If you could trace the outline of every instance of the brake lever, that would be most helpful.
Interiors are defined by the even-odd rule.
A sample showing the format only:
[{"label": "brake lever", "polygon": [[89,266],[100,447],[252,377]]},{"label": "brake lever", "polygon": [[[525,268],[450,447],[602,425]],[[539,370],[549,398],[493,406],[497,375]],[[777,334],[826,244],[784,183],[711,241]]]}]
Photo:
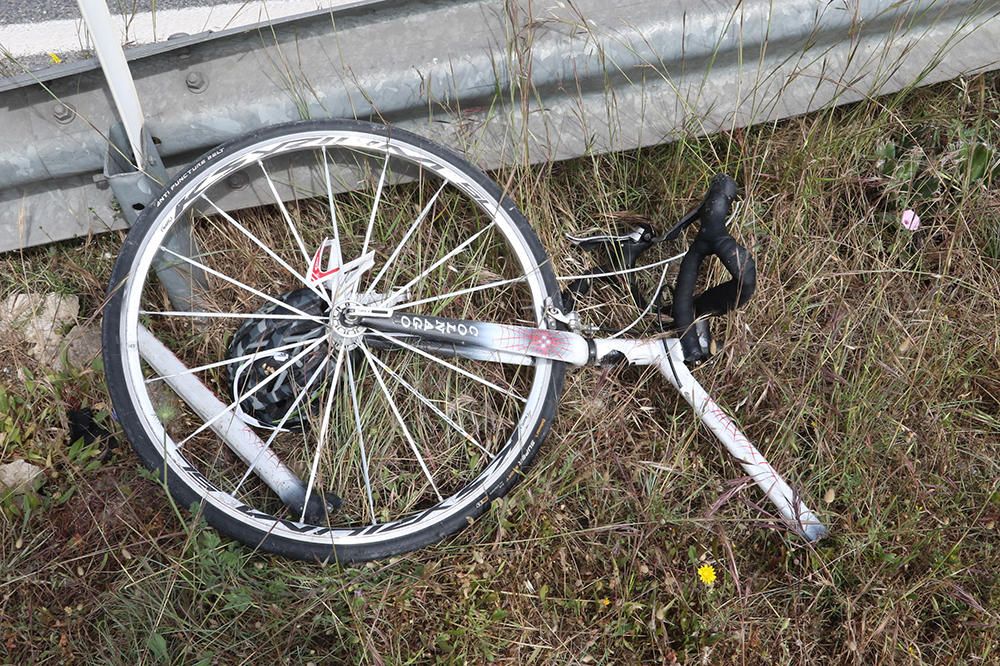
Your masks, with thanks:
[{"label": "brake lever", "polygon": [[573,244],[586,251],[594,251],[604,244],[611,243],[637,242],[641,239],[643,231],[640,227],[636,227],[630,233],[619,235],[609,235],[577,236],[570,234],[566,234],[566,238]]},{"label": "brake lever", "polygon": [[[598,277],[582,277],[574,280],[562,294],[565,309],[573,309],[577,297],[588,293],[595,279],[610,280],[605,274],[634,268],[642,254],[658,242],[655,231],[652,226],[644,222],[638,222],[630,232],[618,235],[606,234],[583,236],[566,235],[567,239],[573,244],[588,252],[599,252],[603,250],[604,254],[598,266],[588,272]],[[634,298],[639,298],[630,280],[630,290]]]},{"label": "brake lever", "polygon": [[676,239],[681,233],[681,232],[699,218],[702,206],[700,205],[694,208],[686,214],[672,227],[656,240],[659,241],[670,241]]}]

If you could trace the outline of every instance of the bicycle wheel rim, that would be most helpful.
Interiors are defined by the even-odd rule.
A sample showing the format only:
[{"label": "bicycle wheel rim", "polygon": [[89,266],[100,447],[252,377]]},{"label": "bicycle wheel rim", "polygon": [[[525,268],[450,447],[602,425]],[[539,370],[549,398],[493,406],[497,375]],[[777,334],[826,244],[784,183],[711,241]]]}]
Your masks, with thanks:
[{"label": "bicycle wheel rim", "polygon": [[[495,457],[469,484],[435,504],[394,520],[340,528],[323,525],[307,530],[297,521],[262,514],[221,488],[206,487],[161,423],[145,385],[139,353],[138,325],[143,289],[158,248],[190,202],[234,172],[266,148],[278,145],[336,145],[371,149],[373,143],[384,142],[386,154],[417,163],[450,183],[470,198],[493,208],[492,215],[511,245],[527,278],[526,285],[531,291],[536,322],[541,322],[545,300],[557,296],[550,270],[533,235],[523,229],[516,210],[485,177],[458,158],[404,132],[363,123],[292,124],[272,131],[267,138],[253,137],[221,147],[179,177],[159,199],[129,237],[130,250],[116,265],[116,278],[131,276],[116,293],[118,316],[105,323],[121,346],[120,362],[112,362],[129,397],[123,411],[132,430],[148,444],[158,442],[159,453],[173,483],[190,490],[205,506],[206,514],[216,516],[245,542],[262,541],[268,549],[280,551],[291,543],[319,553],[331,548],[339,559],[351,559],[351,548],[363,553],[359,560],[376,551],[399,552],[401,542],[420,546],[461,525],[493,498],[507,489],[533,453],[549,425],[562,368],[546,360],[535,364],[530,393],[518,424]],[[204,168],[206,158],[213,168]]]}]

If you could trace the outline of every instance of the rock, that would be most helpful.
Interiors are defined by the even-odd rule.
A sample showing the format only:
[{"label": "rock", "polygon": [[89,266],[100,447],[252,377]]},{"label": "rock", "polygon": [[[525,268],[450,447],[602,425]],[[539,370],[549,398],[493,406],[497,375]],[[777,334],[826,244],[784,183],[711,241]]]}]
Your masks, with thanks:
[{"label": "rock", "polygon": [[102,340],[100,326],[96,324],[82,325],[75,326],[66,336],[64,343],[66,351],[66,360],[70,366],[81,368],[89,367],[92,362],[101,355],[102,347]]},{"label": "rock", "polygon": [[24,494],[37,491],[45,481],[44,472],[41,468],[19,459],[7,464],[0,465],[0,494],[4,495],[11,494]]},{"label": "rock", "polygon": [[41,363],[52,363],[59,366],[58,354],[63,336],[62,331],[68,326],[76,322],[79,312],[79,298],[72,296],[51,293],[49,294],[16,294],[9,297],[0,305],[0,327],[9,328],[19,333],[30,345],[29,353]]}]

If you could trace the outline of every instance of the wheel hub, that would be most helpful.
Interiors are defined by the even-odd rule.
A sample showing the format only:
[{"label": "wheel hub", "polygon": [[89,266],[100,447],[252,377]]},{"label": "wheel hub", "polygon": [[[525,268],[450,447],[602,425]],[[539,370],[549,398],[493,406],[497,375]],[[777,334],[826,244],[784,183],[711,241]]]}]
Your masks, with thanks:
[{"label": "wheel hub", "polygon": [[352,300],[345,300],[338,303],[330,311],[330,339],[337,347],[344,346],[349,350],[356,348],[360,343],[365,329],[356,322],[349,314],[352,308],[356,307],[357,303]]}]

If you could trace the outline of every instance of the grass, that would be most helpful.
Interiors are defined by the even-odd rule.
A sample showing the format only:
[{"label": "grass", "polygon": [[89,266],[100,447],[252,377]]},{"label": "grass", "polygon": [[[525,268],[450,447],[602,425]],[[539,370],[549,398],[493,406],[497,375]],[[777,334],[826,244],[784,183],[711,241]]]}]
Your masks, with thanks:
[{"label": "grass", "polygon": [[[1000,664],[1000,562],[996,522],[1000,514],[1000,206],[996,146],[1000,145],[1000,77],[987,75],[740,131],[638,151],[576,160],[497,176],[507,183],[564,275],[587,267],[587,260],[568,247],[563,232],[610,226],[621,213],[644,215],[662,228],[691,206],[714,170],[732,173],[746,191],[736,234],[758,257],[758,295],[746,308],[714,326],[725,347],[697,376],[831,523],[832,537],[812,549],[775,527],[757,491],[690,417],[686,405],[650,372],[582,370],[569,376],[558,422],[524,482],[475,526],[431,549],[357,568],[319,567],[255,554],[218,536],[172,504],[125,445],[104,463],[93,450],[65,447],[65,408],[85,405],[109,411],[100,365],[57,373],[36,366],[9,335],[2,339],[0,447],[4,461],[21,456],[45,466],[48,480],[37,501],[5,500],[0,531],[0,652],[5,663],[573,663],[812,663]],[[1,258],[0,295],[29,290],[79,293],[83,316],[99,316],[105,280],[122,237],[112,234],[81,243],[64,243]],[[920,231],[904,231],[898,221],[907,206],[920,213]],[[697,568],[711,563],[719,578],[710,588],[699,581]]]}]

